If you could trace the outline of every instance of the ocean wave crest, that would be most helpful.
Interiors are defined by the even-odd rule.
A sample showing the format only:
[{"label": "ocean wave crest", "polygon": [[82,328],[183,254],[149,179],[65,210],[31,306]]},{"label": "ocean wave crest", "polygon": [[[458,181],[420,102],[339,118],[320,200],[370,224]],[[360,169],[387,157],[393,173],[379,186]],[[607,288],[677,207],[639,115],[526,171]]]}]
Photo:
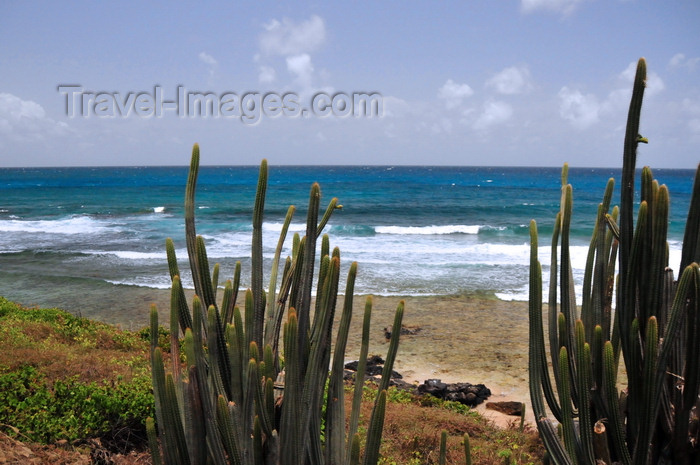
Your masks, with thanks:
[{"label": "ocean wave crest", "polygon": [[[82,252],[91,255],[110,255],[115,256],[121,259],[130,260],[165,260],[167,257],[165,251],[161,252],[144,252],[124,250],[108,251],[87,250]],[[175,253],[184,253],[186,256],[186,250],[183,249]]]},{"label": "ocean wave crest", "polygon": [[13,219],[4,221],[0,221],[0,232],[14,232],[37,233],[60,234],[68,235],[77,234],[97,234],[115,230],[115,224],[105,221],[99,220],[86,216],[71,216],[73,217],[50,220],[29,220]]},{"label": "ocean wave crest", "polygon": [[429,226],[378,226],[374,228],[377,234],[410,235],[436,235],[459,234],[468,234],[473,235],[479,233],[481,226],[477,225],[444,225],[440,226],[433,225]]}]

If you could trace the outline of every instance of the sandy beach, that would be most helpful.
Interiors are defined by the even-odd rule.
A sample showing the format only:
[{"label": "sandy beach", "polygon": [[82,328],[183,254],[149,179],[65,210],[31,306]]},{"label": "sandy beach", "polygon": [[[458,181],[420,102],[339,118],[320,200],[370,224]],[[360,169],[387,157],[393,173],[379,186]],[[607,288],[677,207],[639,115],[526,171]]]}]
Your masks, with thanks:
[{"label": "sandy beach", "polygon": [[[372,332],[370,343],[370,353],[386,354],[388,347],[382,328],[392,326],[395,309],[401,299],[405,301],[403,325],[418,332],[401,336],[395,368],[407,381],[420,383],[427,379],[436,378],[446,382],[468,382],[474,384],[484,384],[493,392],[488,401],[513,401],[524,402],[529,406],[528,373],[528,315],[527,302],[509,302],[487,297],[475,296],[427,296],[423,297],[373,297]],[[366,296],[356,296],[353,301],[354,311],[346,358],[351,358],[359,352],[362,318]],[[500,425],[511,419],[488,409],[482,404],[477,409]]]},{"label": "sandy beach", "polygon": [[[386,355],[388,344],[384,334],[384,327],[391,327],[399,301],[404,300],[405,305],[403,325],[415,331],[415,334],[402,335],[394,370],[402,374],[405,381],[420,383],[427,379],[436,378],[446,382],[468,382],[474,384],[484,384],[493,392],[489,401],[514,400],[529,403],[527,360],[528,354],[528,325],[527,302],[504,301],[488,296],[372,296],[373,304],[370,345],[370,354]],[[169,291],[148,290],[133,288],[121,288],[119,303],[114,304],[120,309],[106,315],[83,315],[118,324],[129,329],[136,329],[147,324],[150,304],[155,303],[159,309],[162,323],[168,321]],[[345,358],[354,361],[359,357],[363,314],[367,296],[353,296],[353,318]],[[487,416],[500,418],[482,405],[478,408]],[[337,311],[338,319],[343,303],[340,296]]]}]

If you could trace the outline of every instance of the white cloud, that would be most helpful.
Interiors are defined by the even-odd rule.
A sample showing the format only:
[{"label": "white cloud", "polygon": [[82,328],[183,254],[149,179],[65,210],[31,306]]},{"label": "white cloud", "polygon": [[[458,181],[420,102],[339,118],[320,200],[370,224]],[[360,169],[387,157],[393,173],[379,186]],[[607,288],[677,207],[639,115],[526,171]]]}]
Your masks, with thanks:
[{"label": "white cloud", "polygon": [[[566,86],[562,88],[558,94],[560,102],[560,116],[571,123],[576,129],[585,129],[600,121],[602,116],[624,112],[629,106],[635,74],[636,74],[637,62],[631,62],[627,68],[618,74],[617,79],[620,86],[610,91],[605,99],[601,99],[592,93],[584,95],[581,91],[572,89]],[[665,84],[659,75],[654,72],[648,72],[646,81],[645,98],[654,96],[665,90]]]},{"label": "white cloud", "polygon": [[547,10],[561,13],[567,15],[573,12],[577,5],[586,0],[521,0],[521,8],[523,12],[528,13],[538,10]]},{"label": "white cloud", "polygon": [[683,112],[688,118],[688,127],[690,131],[694,134],[700,135],[700,100],[693,101],[689,98],[684,98],[682,102],[681,108]]},{"label": "white cloud", "polygon": [[600,103],[600,108],[601,113],[611,113],[628,109],[632,93],[632,85],[630,85],[611,91],[606,99]]},{"label": "white cloud", "polygon": [[309,94],[320,89],[318,81],[327,81],[327,73],[322,69],[317,72],[312,61],[311,53],[321,47],[325,41],[326,33],[324,21],[321,17],[314,15],[307,20],[298,22],[285,18],[281,20],[274,19],[263,26],[264,30],[259,37],[259,52],[253,56],[253,60],[258,66],[258,80],[262,83],[269,83],[284,79],[279,76],[276,70],[286,68],[293,82],[281,82],[282,86],[295,86],[298,93]]},{"label": "white cloud", "polygon": [[273,67],[265,65],[259,66],[259,74],[258,78],[260,83],[270,83],[275,81],[276,75],[275,69]]},{"label": "white cloud", "polygon": [[211,55],[203,51],[198,54],[199,60],[207,66],[210,76],[214,74],[215,71],[218,64],[217,60]]},{"label": "white cloud", "polygon": [[46,115],[45,111],[42,106],[33,101],[25,101],[11,94],[5,93],[0,93],[0,114],[14,121],[20,121],[24,119],[29,120],[36,120],[43,119]]},{"label": "white cloud", "polygon": [[70,132],[68,125],[63,122],[58,122],[46,116],[46,112],[42,106],[35,102],[30,100],[24,100],[12,94],[6,93],[0,93],[0,133],[10,138],[21,141],[43,140],[46,135],[64,135]]},{"label": "white cloud", "polygon": [[700,57],[686,58],[685,54],[681,53],[676,53],[670,60],[668,65],[672,68],[686,68],[692,70],[696,68],[700,62]]},{"label": "white cloud", "polygon": [[399,117],[407,115],[411,112],[411,105],[406,101],[400,98],[391,96],[384,96],[383,99],[383,116],[388,117]]},{"label": "white cloud", "polygon": [[682,53],[678,53],[673,56],[669,62],[670,67],[676,67],[681,65],[685,60],[685,55]]},{"label": "white cloud", "polygon": [[489,101],[484,104],[483,111],[474,123],[473,128],[477,130],[485,130],[492,126],[507,122],[513,116],[513,110],[511,106],[505,102],[499,101]]},{"label": "white cloud", "polygon": [[218,64],[217,60],[213,58],[214,57],[209,54],[205,52],[200,52],[199,57],[200,60],[204,63],[211,66],[214,66]]},{"label": "white cloud", "polygon": [[528,68],[523,66],[519,67],[514,66],[505,69],[495,75],[485,83],[488,88],[493,88],[499,93],[508,95],[524,93],[531,89],[532,85],[530,81],[530,74]]},{"label": "white cloud", "polygon": [[302,54],[291,56],[286,58],[287,70],[295,77],[295,81],[305,89],[307,89],[311,87],[312,78],[314,69],[311,58],[308,54]]},{"label": "white cloud", "polygon": [[449,109],[457,107],[461,104],[463,99],[467,98],[473,95],[473,91],[468,84],[457,84],[452,79],[448,79],[444,85],[438,90],[438,98],[445,100],[446,107]]},{"label": "white cloud", "polygon": [[593,94],[583,95],[579,90],[572,90],[565,86],[559,91],[558,96],[560,100],[560,116],[569,122],[578,129],[584,129],[598,122],[599,118],[600,105],[597,98]]},{"label": "white cloud", "polygon": [[260,46],[263,52],[269,55],[298,55],[314,51],[321,47],[325,40],[325,25],[323,19],[315,15],[309,19],[298,23],[286,18],[281,21],[274,19],[268,24],[264,26],[265,30],[260,37]]}]

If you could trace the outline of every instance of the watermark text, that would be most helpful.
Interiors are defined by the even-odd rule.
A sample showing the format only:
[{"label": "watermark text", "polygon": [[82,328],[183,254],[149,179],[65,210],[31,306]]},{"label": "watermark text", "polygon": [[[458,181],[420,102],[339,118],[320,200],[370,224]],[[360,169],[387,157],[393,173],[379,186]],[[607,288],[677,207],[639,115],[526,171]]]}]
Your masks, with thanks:
[{"label": "watermark text", "polygon": [[70,117],[125,118],[129,117],[156,118],[172,115],[182,118],[221,118],[238,119],[246,124],[256,124],[264,117],[268,118],[289,117],[343,117],[364,118],[381,117],[383,113],[383,96],[375,92],[332,93],[320,92],[304,100],[298,94],[291,92],[282,93],[272,92],[246,92],[242,93],[228,92],[218,93],[207,91],[191,91],[181,85],[168,96],[158,84],[150,91],[111,92],[85,90],[82,85],[64,84],[57,87],[58,92],[63,96],[66,115]]}]

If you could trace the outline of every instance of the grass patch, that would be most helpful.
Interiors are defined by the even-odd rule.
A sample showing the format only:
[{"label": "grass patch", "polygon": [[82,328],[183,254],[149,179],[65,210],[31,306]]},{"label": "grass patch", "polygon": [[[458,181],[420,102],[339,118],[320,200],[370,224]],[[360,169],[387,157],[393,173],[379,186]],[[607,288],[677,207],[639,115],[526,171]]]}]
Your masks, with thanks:
[{"label": "grass patch", "polygon": [[[469,435],[472,454],[472,463],[476,465],[501,465],[505,463],[531,465],[542,463],[544,451],[536,429],[527,426],[520,432],[519,418],[515,418],[508,428],[499,428],[483,418],[480,413],[461,403],[443,400],[429,395],[417,395],[391,386],[387,392],[387,405],[379,465],[413,465],[438,463],[441,431],[445,430],[448,434],[446,463],[465,463],[463,439],[465,432]],[[360,424],[370,417],[377,387],[374,383],[366,383],[363,389],[363,401]],[[351,408],[353,386],[346,386],[346,412]],[[363,434],[367,431],[360,429]]]}]

